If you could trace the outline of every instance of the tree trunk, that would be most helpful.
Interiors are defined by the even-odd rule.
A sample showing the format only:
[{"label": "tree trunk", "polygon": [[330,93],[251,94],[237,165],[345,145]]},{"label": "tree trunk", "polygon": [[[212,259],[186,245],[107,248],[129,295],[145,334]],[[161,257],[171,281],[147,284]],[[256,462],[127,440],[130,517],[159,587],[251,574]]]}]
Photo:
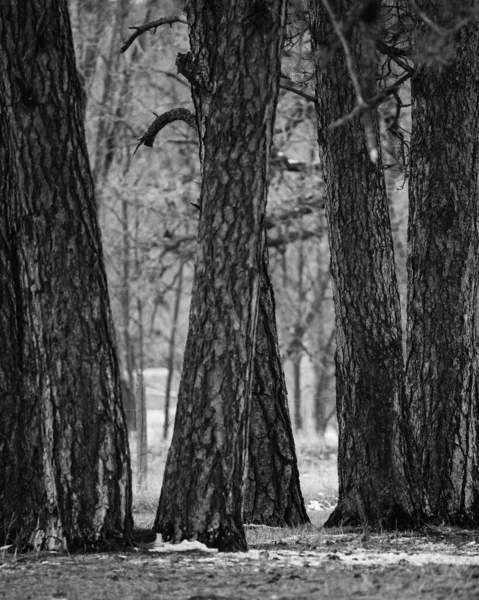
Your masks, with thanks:
[{"label": "tree trunk", "polygon": [[168,352],[168,361],[167,366],[168,372],[166,384],[165,395],[164,418],[163,437],[166,441],[168,437],[170,424],[170,420],[169,416],[171,404],[171,396],[173,377],[175,369],[176,341],[182,292],[183,292],[183,275],[185,263],[182,259],[180,265],[177,276],[178,280],[177,287],[175,293],[174,305],[173,310]]},{"label": "tree trunk", "polygon": [[301,384],[301,363],[302,355],[298,351],[294,356],[293,361],[293,395],[294,417],[294,424],[296,432],[301,431],[303,425],[302,421]]},{"label": "tree trunk", "polygon": [[103,54],[106,65],[102,94],[99,104],[99,112],[97,118],[97,126],[95,149],[93,165],[93,178],[97,191],[101,190],[105,182],[114,157],[116,131],[118,124],[117,120],[121,119],[121,107],[117,115],[120,104],[128,100],[129,77],[122,75],[120,69],[120,54],[119,49],[124,28],[128,16],[130,0],[116,0],[111,16],[112,22],[108,51]]},{"label": "tree trunk", "polygon": [[245,483],[243,491],[243,522],[273,526],[297,526],[309,522],[300,488],[299,475],[287,398],[287,392],[277,336],[274,292],[269,272],[267,249],[265,248],[262,266],[254,366],[252,401],[250,417],[249,448]]},{"label": "tree trunk", "polygon": [[[343,50],[338,50],[323,69],[324,48],[320,41],[334,38],[331,20],[321,0],[311,2],[313,40],[316,63],[318,134],[320,154],[324,172],[326,204],[330,245],[336,332],[336,384],[339,436],[338,464],[339,476],[339,504],[325,526],[362,523],[385,528],[410,527],[416,520],[404,438],[402,434],[402,420],[404,397],[400,309],[387,200],[382,169],[370,161],[363,122],[359,119],[349,120],[340,127],[330,128],[331,123],[354,109],[356,99],[346,66]],[[348,39],[356,69],[361,52],[361,41],[356,25]],[[343,1],[336,4],[342,12],[336,15],[337,20],[346,15],[347,3]]]},{"label": "tree trunk", "polygon": [[144,378],[144,354],[143,331],[143,318],[142,303],[139,297],[137,301],[139,343],[138,352],[139,362],[136,377],[136,385],[137,389],[136,398],[136,422],[137,426],[136,430],[137,454],[137,484],[145,489],[147,488],[148,465],[148,451],[147,416],[146,394]]},{"label": "tree trunk", "polygon": [[[132,340],[130,332],[131,314],[130,306],[131,300],[131,277],[130,273],[131,253],[131,235],[129,225],[129,200],[124,196],[121,201],[122,215],[121,227],[122,229],[122,258],[120,304],[121,304],[121,337],[124,348],[124,365],[126,373],[128,388],[133,398],[133,405],[135,406],[136,400],[134,372],[135,366],[135,354]],[[135,408],[135,415],[129,417],[134,424],[134,428],[137,429],[136,414]]]},{"label": "tree trunk", "polygon": [[244,451],[246,446],[245,426],[250,399],[260,273],[263,242],[262,236],[268,181],[268,166],[278,88],[285,8],[283,0],[267,0],[260,9],[250,0],[244,3],[194,0],[189,5],[190,42],[198,69],[191,76],[196,85],[206,88],[208,93],[201,100],[208,103],[209,111],[198,110],[199,134],[203,139],[201,205],[196,264],[189,328],[172,443],[169,450],[155,528],[167,540],[196,539],[221,550],[246,550],[246,543],[241,516],[241,493]]},{"label": "tree trunk", "polygon": [[[406,387],[414,425],[415,448],[420,471],[425,509],[432,519],[478,525],[477,421],[477,396],[475,366],[475,336],[478,259],[477,209],[479,162],[479,73],[478,69],[479,27],[475,21],[459,31],[454,40],[454,54],[446,64],[425,65],[412,80],[412,137],[410,163],[410,210],[408,236],[408,281],[407,368]],[[423,2],[422,7],[433,21],[442,23],[441,7],[431,2]],[[465,8],[470,2],[461,2]]]},{"label": "tree trunk", "polygon": [[128,444],[121,400],[119,374],[93,189],[81,116],[82,92],[76,69],[66,2],[58,0],[3,1],[0,23],[0,168],[0,337],[3,345],[0,360],[0,539],[24,549],[88,549],[100,547],[114,540],[131,541],[131,477]]},{"label": "tree trunk", "polygon": [[306,297],[304,285],[304,252],[302,243],[300,243],[298,250],[297,265],[298,283],[297,310],[296,321],[294,325],[293,358],[294,406],[294,422],[295,430],[299,431],[303,429],[302,408],[302,391],[301,364],[304,351],[304,336],[306,331],[304,309]]},{"label": "tree trunk", "polygon": [[320,363],[316,365],[316,374],[314,396],[314,408],[315,430],[321,437],[324,436],[329,419],[333,416],[335,411],[328,410],[324,396],[329,386],[334,373],[330,372],[328,368],[328,363],[332,362],[333,350],[335,339],[335,330],[333,329],[326,344],[322,349],[321,358]]}]

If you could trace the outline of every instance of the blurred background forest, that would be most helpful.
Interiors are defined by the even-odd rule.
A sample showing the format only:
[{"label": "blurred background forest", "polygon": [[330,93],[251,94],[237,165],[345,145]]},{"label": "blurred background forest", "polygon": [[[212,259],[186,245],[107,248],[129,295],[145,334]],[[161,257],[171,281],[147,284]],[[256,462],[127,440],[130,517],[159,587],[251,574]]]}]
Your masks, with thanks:
[{"label": "blurred background forest", "polygon": [[[95,183],[111,300],[122,370],[124,399],[130,431],[135,429],[135,399],[142,395],[142,371],[148,411],[148,448],[163,447],[171,435],[187,330],[194,261],[200,175],[196,133],[181,121],[170,125],[159,134],[153,148],[140,147],[134,155],[138,140],[157,115],[179,106],[193,110],[189,83],[176,73],[176,54],[188,52],[188,31],[186,25],[163,26],[156,34],[147,33],[139,37],[125,54],[120,53],[121,45],[131,33],[128,28],[157,18],[184,13],[184,2],[177,0],[111,0],[99,3],[92,0],[69,0],[78,67],[86,90],[85,125]],[[275,289],[279,339],[288,388],[291,418],[297,442],[332,452],[337,442],[336,429],[334,363],[334,319],[329,268],[329,254],[317,141],[310,49],[300,1],[293,5],[288,41],[285,48],[282,85],[299,90],[300,94],[282,88],[276,118],[267,223],[270,264]],[[397,140],[408,140],[409,118],[406,97],[401,112],[397,113],[395,98],[382,106],[384,132],[394,120],[394,138],[389,130],[384,137],[383,151],[392,169],[386,170],[400,291],[404,310],[406,278],[405,256],[407,219],[407,192]]]}]

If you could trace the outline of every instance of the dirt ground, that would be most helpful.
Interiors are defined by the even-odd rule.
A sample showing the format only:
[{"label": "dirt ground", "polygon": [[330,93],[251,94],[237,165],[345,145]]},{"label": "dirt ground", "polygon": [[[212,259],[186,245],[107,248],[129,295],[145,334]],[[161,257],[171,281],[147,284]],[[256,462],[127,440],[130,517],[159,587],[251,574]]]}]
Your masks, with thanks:
[{"label": "dirt ground", "polygon": [[37,555],[12,555],[7,552],[0,553],[0,600],[144,600],[156,598],[164,600],[251,599],[257,600],[370,598],[376,599],[479,599],[479,532],[436,528],[413,534],[378,535],[356,530],[286,530],[250,526],[247,532],[250,551],[242,554],[220,554],[201,547],[173,547],[158,541],[145,547],[126,552],[63,556],[51,553],[41,553]]},{"label": "dirt ground", "polygon": [[[282,600],[367,598],[381,600],[408,599],[479,599],[479,531],[475,532],[449,528],[427,528],[415,534],[377,534],[361,529],[325,530],[321,528],[336,503],[337,489],[336,459],[333,455],[326,458],[308,447],[300,449],[299,460],[302,488],[312,526],[296,530],[246,526],[249,553],[220,554],[195,543],[176,546],[143,540],[139,547],[126,551],[88,555],[78,554],[67,556],[50,553],[16,555],[0,548],[0,600]],[[159,496],[161,477],[167,445],[151,458],[151,477],[147,489],[134,489],[134,518],[137,527],[148,530],[154,521]]]}]

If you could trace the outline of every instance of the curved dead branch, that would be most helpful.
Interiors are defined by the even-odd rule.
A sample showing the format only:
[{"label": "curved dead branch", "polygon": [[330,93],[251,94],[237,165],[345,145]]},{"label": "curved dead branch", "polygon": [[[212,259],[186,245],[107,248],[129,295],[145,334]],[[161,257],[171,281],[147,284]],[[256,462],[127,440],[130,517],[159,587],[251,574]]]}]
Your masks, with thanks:
[{"label": "curved dead branch", "polygon": [[133,154],[135,154],[138,149],[142,144],[148,147],[152,147],[157,134],[167,125],[175,121],[180,120],[186,123],[196,131],[197,131],[196,119],[194,113],[187,109],[183,108],[177,108],[166,112],[161,115],[155,115],[156,118],[145,133],[139,138],[138,137],[139,142]]}]

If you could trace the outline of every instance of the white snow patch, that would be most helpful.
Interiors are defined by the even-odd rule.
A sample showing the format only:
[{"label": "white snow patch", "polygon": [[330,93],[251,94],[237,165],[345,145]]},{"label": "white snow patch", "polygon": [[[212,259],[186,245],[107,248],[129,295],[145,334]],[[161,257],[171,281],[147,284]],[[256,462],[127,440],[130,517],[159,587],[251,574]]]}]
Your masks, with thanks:
[{"label": "white snow patch", "polygon": [[199,551],[211,553],[216,553],[219,551],[216,549],[208,548],[206,545],[198,541],[192,541],[184,540],[177,544],[163,543],[161,540],[161,536],[157,536],[154,546],[150,550],[150,552],[178,552]]},{"label": "white snow patch", "polygon": [[162,544],[150,550],[152,552],[168,552],[198,550],[211,554],[207,557],[203,558],[197,556],[190,559],[185,557],[186,562],[202,563],[206,562],[215,565],[225,565],[242,562],[268,561],[275,565],[280,565],[300,567],[321,567],[332,563],[349,567],[360,566],[391,566],[399,564],[415,566],[434,565],[469,566],[479,567],[479,555],[470,553],[466,554],[459,554],[428,552],[409,553],[400,552],[375,553],[363,549],[359,549],[353,552],[330,552],[275,550],[261,550],[253,549],[246,553],[224,553],[216,554],[216,549],[210,549],[199,542],[184,542],[180,544]]},{"label": "white snow patch", "polygon": [[479,566],[479,555],[423,552],[411,554],[403,552],[374,553],[359,549],[353,552],[320,552],[266,551],[251,550],[246,556],[251,560],[257,560],[266,559],[287,564],[293,566],[302,566],[306,564],[318,567],[329,561],[335,561],[339,564],[351,566],[358,565],[367,565],[384,566],[402,563],[417,566],[436,564],[462,566]]},{"label": "white snow patch", "polygon": [[335,507],[336,509],[336,505],[331,503],[327,501],[312,500],[308,503],[307,510],[310,511],[319,511],[334,510]]}]

